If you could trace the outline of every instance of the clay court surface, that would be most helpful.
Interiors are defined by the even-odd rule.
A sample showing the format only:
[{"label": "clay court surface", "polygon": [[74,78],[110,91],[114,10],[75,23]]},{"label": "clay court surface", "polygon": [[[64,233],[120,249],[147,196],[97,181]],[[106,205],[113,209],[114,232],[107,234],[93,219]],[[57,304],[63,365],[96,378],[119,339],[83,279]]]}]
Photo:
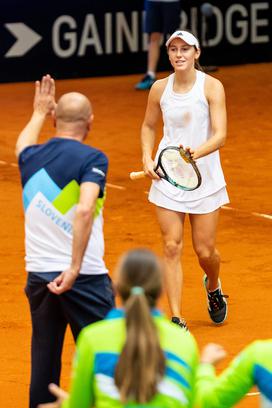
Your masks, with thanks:
[{"label": "clay court surface", "polygon": [[[221,343],[229,352],[228,358],[219,366],[220,371],[238,351],[254,339],[271,337],[272,325],[271,285],[272,243],[271,225],[272,221],[271,208],[272,110],[271,106],[272,84],[271,78],[272,64],[259,64],[220,68],[214,75],[222,81],[226,89],[229,124],[227,143],[220,153],[231,202],[228,207],[221,210],[220,222],[218,232],[218,248],[221,252],[222,264],[221,274],[225,293],[229,294],[229,318],[222,327],[213,327],[208,318],[202,282],[202,274],[192,250],[189,224],[187,219],[183,262],[184,276],[183,313],[200,346],[212,341]],[[138,246],[152,248],[157,254],[162,254],[161,240],[154,209],[147,201],[148,180],[131,182],[127,176],[131,170],[141,170],[141,161],[139,135],[147,98],[147,92],[136,92],[133,88],[140,76],[129,76],[57,81],[57,95],[74,90],[85,93],[92,101],[96,120],[87,142],[103,150],[110,159],[105,217],[106,263],[112,274],[118,256],[125,250]],[[0,114],[0,186],[1,190],[0,207],[1,252],[0,321],[0,406],[4,408],[27,408],[30,364],[30,319],[27,302],[23,290],[25,282],[23,216],[19,175],[14,154],[14,146],[18,134],[30,116],[32,107],[33,83],[0,84],[1,109]],[[68,331],[64,349],[62,385],[67,388],[69,382],[70,364],[74,348],[71,336]],[[248,396],[238,407],[251,408],[258,406],[258,396]],[[55,133],[48,119],[41,142]],[[169,308],[164,300],[162,307],[167,314]],[[162,133],[159,127],[158,138]]]}]

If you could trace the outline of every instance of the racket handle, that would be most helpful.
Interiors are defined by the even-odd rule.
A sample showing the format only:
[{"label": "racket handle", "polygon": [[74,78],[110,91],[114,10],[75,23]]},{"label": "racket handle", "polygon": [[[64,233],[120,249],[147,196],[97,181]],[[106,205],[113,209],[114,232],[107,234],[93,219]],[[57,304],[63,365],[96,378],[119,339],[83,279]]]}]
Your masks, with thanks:
[{"label": "racket handle", "polygon": [[144,171],[140,171],[138,172],[131,172],[130,175],[130,179],[133,180],[140,179],[145,177],[145,173]]}]

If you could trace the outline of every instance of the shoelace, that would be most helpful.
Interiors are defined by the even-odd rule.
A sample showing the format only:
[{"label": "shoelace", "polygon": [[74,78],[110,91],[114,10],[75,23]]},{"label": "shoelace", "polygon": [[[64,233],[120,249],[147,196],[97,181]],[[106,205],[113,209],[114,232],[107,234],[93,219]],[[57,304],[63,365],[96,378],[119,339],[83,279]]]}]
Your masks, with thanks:
[{"label": "shoelace", "polygon": [[187,331],[188,331],[188,327],[186,322],[184,318],[180,318],[174,317],[172,318],[172,322],[179,325],[179,326]]},{"label": "shoelace", "polygon": [[183,319],[180,319],[180,321],[179,325],[185,329],[187,331],[188,331],[188,327],[186,322],[185,319],[181,318]]},{"label": "shoelace", "polygon": [[213,311],[217,311],[223,308],[224,306],[223,298],[227,298],[230,296],[223,294],[222,294],[220,290],[218,290],[216,291],[208,294],[209,301],[211,308]]}]

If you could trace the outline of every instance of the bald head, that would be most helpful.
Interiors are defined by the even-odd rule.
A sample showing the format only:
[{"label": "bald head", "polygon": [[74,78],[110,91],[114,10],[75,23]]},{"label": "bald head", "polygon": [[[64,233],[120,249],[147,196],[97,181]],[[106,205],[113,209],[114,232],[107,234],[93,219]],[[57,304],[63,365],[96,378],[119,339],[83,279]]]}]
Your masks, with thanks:
[{"label": "bald head", "polygon": [[83,122],[87,122],[92,114],[92,107],[90,102],[87,97],[80,93],[74,92],[70,92],[72,93],[67,93],[62,96],[58,101],[55,113],[57,123],[59,121],[68,123]]},{"label": "bald head", "polygon": [[92,122],[93,118],[92,107],[90,102],[88,98],[84,95],[80,93],[74,92],[70,92],[72,93],[67,93],[60,97],[55,110],[54,115],[55,124],[57,129],[57,133],[59,137],[68,137],[82,141],[86,138]]}]

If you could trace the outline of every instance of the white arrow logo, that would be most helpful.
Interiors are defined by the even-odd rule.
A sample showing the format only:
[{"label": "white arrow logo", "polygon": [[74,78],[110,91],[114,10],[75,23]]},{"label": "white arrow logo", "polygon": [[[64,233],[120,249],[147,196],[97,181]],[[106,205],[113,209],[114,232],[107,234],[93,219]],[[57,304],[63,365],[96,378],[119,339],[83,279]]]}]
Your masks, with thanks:
[{"label": "white arrow logo", "polygon": [[40,41],[41,41],[42,37],[27,26],[23,23],[8,23],[4,25],[14,36],[17,40],[4,56],[8,58],[11,57],[19,57],[24,55]]}]

